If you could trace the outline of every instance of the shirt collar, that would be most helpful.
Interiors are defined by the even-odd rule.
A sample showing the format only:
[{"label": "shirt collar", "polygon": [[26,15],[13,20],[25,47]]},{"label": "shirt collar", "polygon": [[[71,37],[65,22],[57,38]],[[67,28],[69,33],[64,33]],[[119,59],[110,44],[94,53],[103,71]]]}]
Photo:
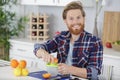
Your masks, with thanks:
[{"label": "shirt collar", "polygon": [[[80,35],[77,41],[80,41],[83,37],[85,33],[85,30],[83,30],[80,34]],[[66,36],[67,39],[70,39],[71,37],[71,32],[70,34],[69,30]]]}]

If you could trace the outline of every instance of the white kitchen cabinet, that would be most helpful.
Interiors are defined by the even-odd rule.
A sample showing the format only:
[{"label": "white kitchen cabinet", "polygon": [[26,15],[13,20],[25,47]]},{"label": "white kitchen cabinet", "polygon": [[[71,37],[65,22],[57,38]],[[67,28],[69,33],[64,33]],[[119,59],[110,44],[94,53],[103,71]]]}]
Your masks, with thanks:
[{"label": "white kitchen cabinet", "polygon": [[81,1],[83,3],[84,7],[92,7],[93,5],[93,0],[21,0],[21,4],[26,5],[39,5],[52,6],[64,6],[70,2],[73,1]]},{"label": "white kitchen cabinet", "polygon": [[49,6],[54,5],[55,5],[55,0],[21,0],[21,4],[24,5],[51,5]]},{"label": "white kitchen cabinet", "polygon": [[35,5],[36,4],[36,0],[22,0],[19,2],[23,5]]},{"label": "white kitchen cabinet", "polygon": [[64,6],[70,2],[73,1],[81,1],[84,7],[93,7],[93,0],[58,0],[58,1],[57,5],[60,6]]},{"label": "white kitchen cabinet", "polygon": [[[104,69],[103,74],[104,72],[106,73],[107,72],[108,74],[104,74],[104,77],[106,75],[106,77],[110,76],[110,78],[107,78],[107,80],[111,79],[110,80],[120,80],[120,52],[119,51],[116,51],[112,49],[104,48],[104,58],[103,58],[103,65],[107,65],[106,70]],[[108,75],[109,73],[111,73],[111,76],[110,75]],[[105,68],[105,67],[104,67]],[[109,69],[109,70],[108,69]],[[111,69],[111,70],[110,70]]]},{"label": "white kitchen cabinet", "polygon": [[39,68],[46,69],[45,63],[42,59],[38,59],[34,54],[33,51],[34,47],[34,43],[36,43],[29,40],[21,39],[11,39],[10,41],[11,45],[10,52],[10,56],[9,54],[10,59],[14,59],[21,60],[23,59],[27,61],[27,67],[34,67]]}]

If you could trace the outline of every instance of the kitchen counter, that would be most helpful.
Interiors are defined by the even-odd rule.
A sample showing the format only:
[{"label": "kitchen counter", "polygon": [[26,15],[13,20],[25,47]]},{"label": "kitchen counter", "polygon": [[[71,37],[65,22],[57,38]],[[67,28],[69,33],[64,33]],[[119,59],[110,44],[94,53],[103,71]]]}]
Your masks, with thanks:
[{"label": "kitchen counter", "polygon": [[41,80],[39,79],[28,76],[23,77],[25,76],[23,76],[17,77],[13,75],[13,69],[9,66],[5,66],[7,67],[0,67],[0,80]]},{"label": "kitchen counter", "polygon": [[[13,68],[10,67],[10,66],[6,66],[4,67],[0,67],[0,80],[40,80],[40,79],[28,76],[21,76],[17,77],[13,75]],[[40,69],[32,68],[27,69],[31,72],[36,70],[37,71]]]},{"label": "kitchen counter", "polygon": [[[3,60],[0,60],[0,80],[43,80],[41,79],[40,79],[28,76],[20,76],[18,77],[14,76],[13,72],[13,68],[10,66],[9,62],[4,61],[6,62],[3,61]],[[38,68],[32,67],[34,68],[30,67],[32,68],[27,68],[29,71],[29,73],[34,72],[41,71],[43,70]],[[86,80],[88,79],[78,78],[81,80]],[[3,63],[4,63],[4,64],[3,65]],[[73,75],[73,77],[74,77],[74,76]]]},{"label": "kitchen counter", "polygon": [[106,57],[118,59],[120,59],[120,51],[117,51],[111,48],[108,48],[104,47],[104,49],[103,54],[104,52],[103,56]]},{"label": "kitchen counter", "polygon": [[[40,80],[40,79],[28,76],[23,77],[25,76],[23,76],[17,77],[13,75],[13,67],[12,69],[9,65],[9,62],[8,62],[1,60],[0,61],[0,80]],[[120,60],[120,52],[116,51],[112,49],[106,48],[104,48],[104,55],[103,53],[104,59],[104,63],[106,64],[110,62],[111,63],[114,65],[115,68],[119,62],[116,61],[119,60]],[[39,71],[42,70],[42,69],[34,67],[32,67],[28,68],[28,69],[30,73],[33,72]],[[114,61],[110,61],[112,59],[113,60],[117,60],[113,62]],[[85,79],[80,79],[83,80],[87,80]],[[117,71],[119,71],[118,69]]]},{"label": "kitchen counter", "polygon": [[[20,76],[18,77],[14,76],[13,72],[13,68],[10,66],[10,62],[2,60],[0,60],[0,80],[39,80],[41,79],[31,77],[29,76]],[[35,67],[31,68],[27,68],[31,74],[31,72],[41,71],[40,70],[39,68],[33,68]]]}]

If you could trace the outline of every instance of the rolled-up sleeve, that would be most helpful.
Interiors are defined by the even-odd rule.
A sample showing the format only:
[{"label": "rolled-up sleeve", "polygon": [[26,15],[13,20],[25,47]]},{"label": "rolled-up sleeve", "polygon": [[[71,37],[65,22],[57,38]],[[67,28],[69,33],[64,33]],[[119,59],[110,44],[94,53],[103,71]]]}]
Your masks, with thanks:
[{"label": "rolled-up sleeve", "polygon": [[87,68],[87,75],[88,79],[94,80],[98,80],[98,76],[101,72],[102,63],[103,59],[103,48],[101,40],[96,40],[95,44],[94,42],[92,49],[91,47],[91,52],[89,58],[89,62]]},{"label": "rolled-up sleeve", "polygon": [[55,37],[53,40],[49,40],[42,44],[38,43],[37,42],[34,46],[34,50],[33,51],[36,56],[36,52],[39,50],[37,49],[41,49],[40,48],[45,50],[49,53],[52,53],[57,51],[57,43]]},{"label": "rolled-up sleeve", "polygon": [[98,80],[98,70],[92,67],[88,67],[87,69],[87,73],[88,79],[94,80]]}]

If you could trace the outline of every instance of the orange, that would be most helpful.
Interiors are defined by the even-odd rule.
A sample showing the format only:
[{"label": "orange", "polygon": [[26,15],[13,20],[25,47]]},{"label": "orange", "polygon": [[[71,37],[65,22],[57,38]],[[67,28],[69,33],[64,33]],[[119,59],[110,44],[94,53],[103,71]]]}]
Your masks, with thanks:
[{"label": "orange", "polygon": [[12,59],[10,62],[10,64],[12,68],[16,68],[17,67],[19,63],[16,59]]},{"label": "orange", "polygon": [[44,79],[45,77],[47,79],[51,77],[51,74],[49,73],[45,73],[42,75]]},{"label": "orange", "polygon": [[24,68],[26,67],[27,63],[25,60],[20,60],[19,65],[19,67]]},{"label": "orange", "polygon": [[58,63],[58,59],[56,58],[54,58],[54,63]]}]

